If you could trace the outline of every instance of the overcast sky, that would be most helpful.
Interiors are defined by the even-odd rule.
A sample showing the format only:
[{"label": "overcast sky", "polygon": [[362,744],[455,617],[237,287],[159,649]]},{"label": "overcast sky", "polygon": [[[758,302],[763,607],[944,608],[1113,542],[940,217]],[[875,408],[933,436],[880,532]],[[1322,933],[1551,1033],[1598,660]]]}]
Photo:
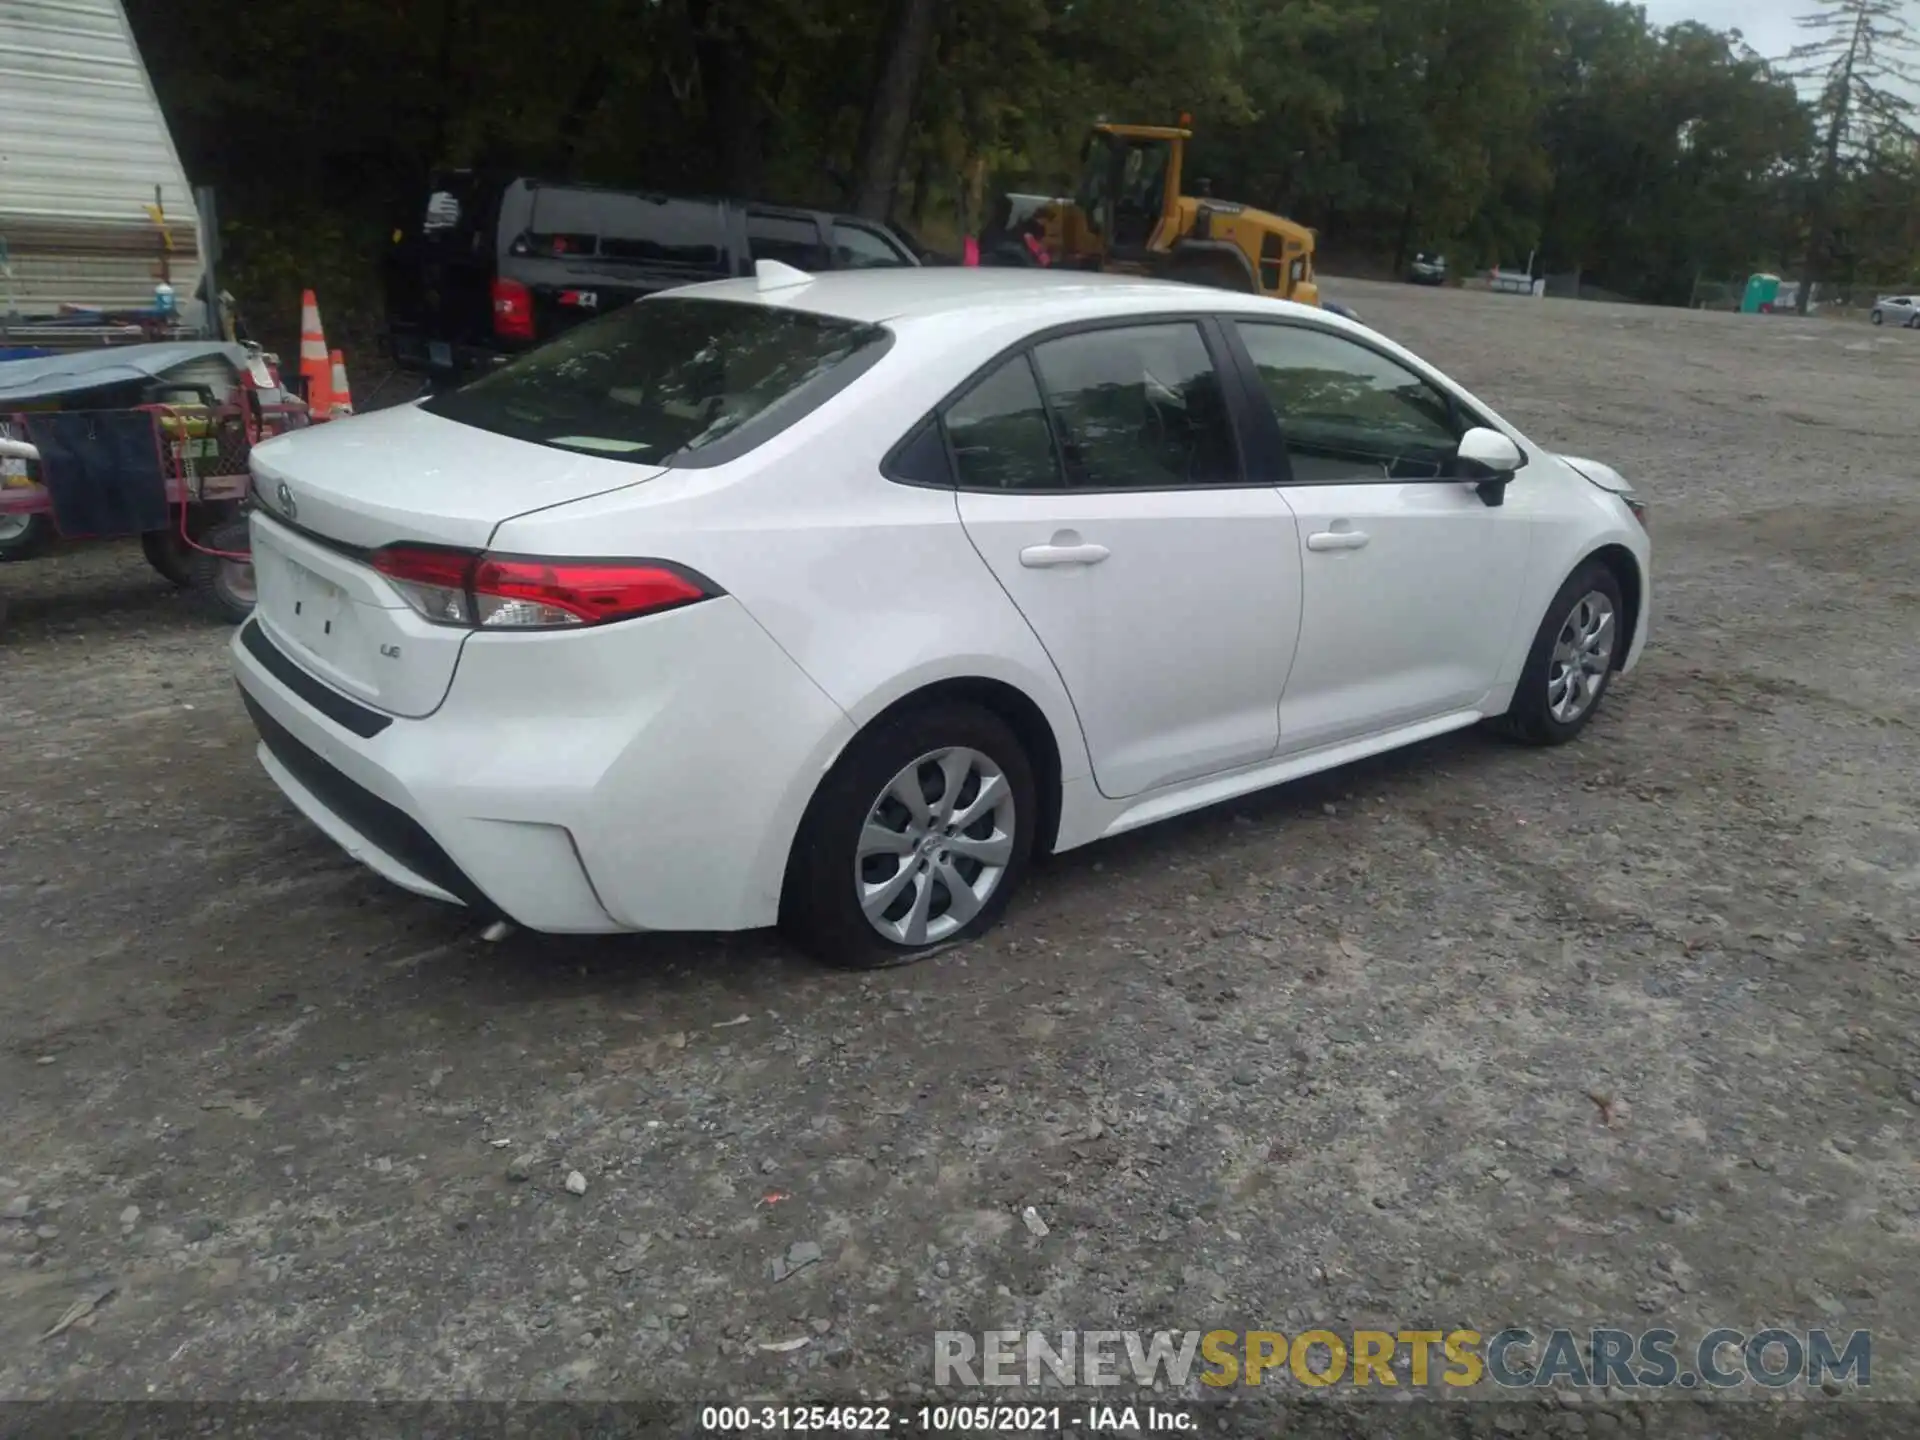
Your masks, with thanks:
[{"label": "overcast sky", "polygon": [[1792,18],[1813,8],[1806,0],[1643,0],[1651,20],[1660,26],[1696,19],[1717,29],[1739,29],[1754,48],[1771,59],[1783,55],[1801,38]]},{"label": "overcast sky", "polygon": [[[1812,36],[1795,25],[1793,18],[1819,8],[1812,0],[1641,0],[1654,24],[1665,25],[1695,19],[1720,30],[1740,29],[1749,44],[1769,59],[1782,57],[1793,45]],[[1920,29],[1920,0],[1906,0],[1907,17]]]}]

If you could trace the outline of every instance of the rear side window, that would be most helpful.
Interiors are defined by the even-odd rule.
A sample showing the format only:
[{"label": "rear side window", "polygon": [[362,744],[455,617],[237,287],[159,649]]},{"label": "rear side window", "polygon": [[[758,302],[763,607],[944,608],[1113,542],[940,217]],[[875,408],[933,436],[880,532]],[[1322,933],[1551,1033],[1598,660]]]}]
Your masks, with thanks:
[{"label": "rear side window", "polygon": [[715,464],[746,451],[792,423],[857,377],[886,351],[892,335],[882,327],[776,307],[703,299],[670,297],[641,301],[578,328],[467,385],[428,400],[420,408],[447,419],[529,442],[644,464]]},{"label": "rear side window", "polygon": [[752,258],[774,260],[810,272],[825,268],[825,258],[818,227],[810,217],[751,212],[747,220],[747,230]]},{"label": "rear side window", "polygon": [[909,258],[889,241],[877,233],[860,226],[837,223],[833,227],[834,258],[837,268],[847,269],[858,268],[902,267],[910,264]]},{"label": "rear side window", "polygon": [[559,258],[586,257],[633,263],[646,263],[713,269],[723,265],[723,223],[718,206],[706,203],[633,194],[542,186],[531,189],[531,209],[524,228],[508,243],[511,254]]},{"label": "rear side window", "polygon": [[1041,394],[1026,354],[1017,355],[999,364],[945,411],[944,420],[956,467],[958,483],[962,488],[988,490],[1056,490],[1063,487],[1059,463]]},{"label": "rear side window", "polygon": [[1233,484],[1239,481],[1238,458],[1222,386],[1197,326],[1185,322],[1110,329],[1074,335],[1040,344],[1033,353],[1061,433],[1070,485],[1090,489],[1164,489]]}]

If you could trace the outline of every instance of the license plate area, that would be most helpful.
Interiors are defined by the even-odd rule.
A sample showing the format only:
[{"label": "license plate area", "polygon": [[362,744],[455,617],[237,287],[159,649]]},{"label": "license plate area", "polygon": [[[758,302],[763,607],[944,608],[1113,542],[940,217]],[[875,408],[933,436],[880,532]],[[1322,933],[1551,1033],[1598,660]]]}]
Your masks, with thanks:
[{"label": "license plate area", "polygon": [[429,363],[436,369],[451,369],[453,364],[451,346],[449,342],[429,341],[428,348]]},{"label": "license plate area", "polygon": [[322,659],[332,661],[340,652],[351,615],[351,601],[342,589],[284,555],[281,559],[282,577],[287,589],[277,617],[291,638]]}]

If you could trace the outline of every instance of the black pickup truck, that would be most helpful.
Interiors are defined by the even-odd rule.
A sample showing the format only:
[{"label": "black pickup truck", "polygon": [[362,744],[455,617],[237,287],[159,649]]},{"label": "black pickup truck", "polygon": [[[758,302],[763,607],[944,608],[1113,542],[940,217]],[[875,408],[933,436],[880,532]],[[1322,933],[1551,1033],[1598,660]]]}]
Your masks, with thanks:
[{"label": "black pickup truck", "polygon": [[387,343],[398,367],[455,382],[580,323],[651,293],[689,283],[749,274],[756,259],[774,259],[808,271],[916,266],[922,260],[914,245],[891,228],[853,216],[727,200],[692,198],[516,177],[491,179],[472,171],[444,171],[433,175],[421,210],[393,230],[386,265]]}]

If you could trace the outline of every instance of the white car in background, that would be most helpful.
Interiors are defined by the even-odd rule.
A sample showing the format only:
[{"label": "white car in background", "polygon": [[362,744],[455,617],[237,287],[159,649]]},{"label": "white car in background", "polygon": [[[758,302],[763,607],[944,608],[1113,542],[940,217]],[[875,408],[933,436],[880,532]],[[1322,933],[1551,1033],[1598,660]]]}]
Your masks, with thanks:
[{"label": "white car in background", "polygon": [[1876,300],[1869,316],[1871,323],[1877,326],[1887,323],[1894,323],[1906,328],[1920,327],[1920,297],[1909,294],[1882,297]]},{"label": "white car in background", "polygon": [[675,290],[609,315],[460,390],[258,446],[253,550],[260,604],[232,648],[265,769],[295,804],[348,851],[404,888],[541,932],[731,930],[780,923],[829,963],[884,964],[979,934],[996,919],[1033,859],[1486,719],[1540,745],[1577,736],[1647,638],[1650,552],[1641,507],[1612,469],[1551,454],[1405,349],[1322,310],[1191,286],[1045,271],[958,268],[812,277],[766,262],[757,277]]}]

